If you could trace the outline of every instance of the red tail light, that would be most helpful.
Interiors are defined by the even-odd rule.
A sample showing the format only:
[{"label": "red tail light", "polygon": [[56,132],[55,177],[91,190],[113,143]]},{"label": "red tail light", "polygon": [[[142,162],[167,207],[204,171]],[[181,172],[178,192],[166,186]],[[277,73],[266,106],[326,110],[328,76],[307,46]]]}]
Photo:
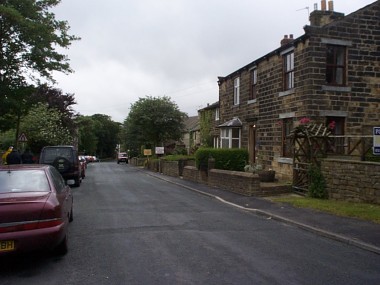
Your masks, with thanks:
[{"label": "red tail light", "polygon": [[51,220],[32,221],[28,222],[16,223],[1,225],[0,226],[0,233],[4,233],[21,231],[25,231],[39,229],[53,227],[60,225],[63,223],[62,219],[49,219]]}]

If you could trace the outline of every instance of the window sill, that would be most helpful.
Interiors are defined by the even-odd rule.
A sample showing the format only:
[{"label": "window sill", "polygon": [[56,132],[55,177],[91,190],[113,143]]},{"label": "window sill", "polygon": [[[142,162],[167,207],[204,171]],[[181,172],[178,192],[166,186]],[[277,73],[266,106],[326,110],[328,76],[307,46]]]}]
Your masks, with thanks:
[{"label": "window sill", "polygon": [[294,88],[281,92],[279,92],[278,96],[281,97],[293,94],[295,93],[295,88]]},{"label": "window sill", "polygon": [[253,100],[248,100],[247,104],[253,104],[257,102],[257,99],[251,99]]},{"label": "window sill", "polygon": [[293,158],[281,157],[279,157],[277,162],[279,163],[288,164],[293,164]]},{"label": "window sill", "polygon": [[322,85],[322,90],[325,91],[329,91],[346,92],[351,92],[351,87],[339,86],[326,85]]}]

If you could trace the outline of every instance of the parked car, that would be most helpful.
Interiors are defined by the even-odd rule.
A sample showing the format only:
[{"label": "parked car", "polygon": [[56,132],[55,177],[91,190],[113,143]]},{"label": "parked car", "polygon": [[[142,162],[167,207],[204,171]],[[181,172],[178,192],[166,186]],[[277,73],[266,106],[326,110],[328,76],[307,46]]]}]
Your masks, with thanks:
[{"label": "parked car", "polygon": [[81,168],[78,156],[76,151],[73,146],[47,146],[42,149],[40,156],[39,163],[42,164],[49,164],[55,167],[61,174],[65,180],[75,180],[75,186],[79,187],[82,179],[81,174]]},{"label": "parked car", "polygon": [[88,155],[85,156],[86,162],[88,164],[94,161],[92,161],[93,159],[93,157]]},{"label": "parked car", "polygon": [[[62,176],[54,167],[49,165],[27,164],[18,165],[0,166],[0,255],[36,250],[53,250],[59,254],[65,254],[68,249],[68,228],[69,222],[73,221],[73,196],[70,188],[65,182]],[[70,182],[74,183],[73,179]]]},{"label": "parked car", "polygon": [[128,163],[128,158],[127,153],[123,152],[119,152],[118,155],[117,163],[120,164],[118,163],[123,162]]},{"label": "parked car", "polygon": [[86,170],[87,166],[87,162],[84,156],[80,156],[78,157],[81,168],[81,178],[84,179],[85,177]]},{"label": "parked car", "polygon": [[100,162],[100,159],[95,156],[88,155],[86,156],[85,157],[87,163],[96,162]]}]

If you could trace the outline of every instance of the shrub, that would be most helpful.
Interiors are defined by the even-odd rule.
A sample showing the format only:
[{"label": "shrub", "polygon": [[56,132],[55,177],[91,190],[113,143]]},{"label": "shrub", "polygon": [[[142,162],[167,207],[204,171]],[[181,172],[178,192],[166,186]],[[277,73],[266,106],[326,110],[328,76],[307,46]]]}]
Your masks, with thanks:
[{"label": "shrub", "polygon": [[370,150],[366,153],[365,160],[367,161],[376,162],[380,162],[380,156],[378,155],[374,155],[372,149]]},{"label": "shrub", "polygon": [[176,147],[173,152],[174,155],[187,155],[187,151],[186,148],[181,146],[182,147]]},{"label": "shrub", "polygon": [[187,160],[194,160],[195,157],[190,155],[166,155],[168,156],[164,156],[163,159],[168,161],[172,161]]},{"label": "shrub", "polygon": [[248,160],[248,151],[245,149],[226,149],[204,148],[199,148],[195,154],[196,163],[196,167],[200,170],[200,167],[207,167],[209,158],[215,158],[215,168],[218,169],[237,171],[244,171],[244,168]]},{"label": "shrub", "polygon": [[322,199],[326,199],[328,198],[328,194],[326,188],[326,183],[321,171],[320,167],[319,167],[315,165],[311,165],[308,171],[309,181],[310,181],[308,194],[310,197]]}]

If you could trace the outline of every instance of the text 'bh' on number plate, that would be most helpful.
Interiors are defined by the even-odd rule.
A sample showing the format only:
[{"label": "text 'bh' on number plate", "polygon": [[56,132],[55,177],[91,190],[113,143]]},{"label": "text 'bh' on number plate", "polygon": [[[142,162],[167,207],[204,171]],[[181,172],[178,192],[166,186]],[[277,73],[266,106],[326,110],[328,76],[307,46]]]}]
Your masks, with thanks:
[{"label": "text 'bh' on number plate", "polygon": [[6,240],[4,241],[0,241],[0,252],[11,251],[15,249],[15,244],[13,240]]}]

